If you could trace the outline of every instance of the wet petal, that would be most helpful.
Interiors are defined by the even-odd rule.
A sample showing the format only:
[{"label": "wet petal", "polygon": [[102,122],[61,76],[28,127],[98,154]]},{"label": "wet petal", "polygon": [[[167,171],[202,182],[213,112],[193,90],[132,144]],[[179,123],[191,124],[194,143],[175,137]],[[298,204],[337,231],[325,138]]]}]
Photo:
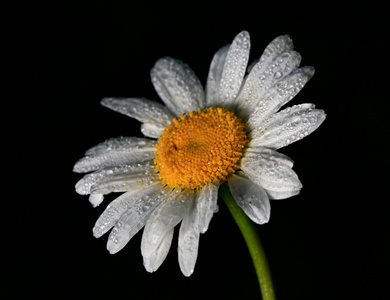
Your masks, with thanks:
[{"label": "wet petal", "polygon": [[318,128],[325,119],[326,116],[323,110],[314,109],[314,104],[302,104],[287,108],[273,115],[264,121],[261,128],[257,129],[257,136],[252,137],[249,146],[253,147],[260,146],[278,149],[286,146],[305,137]]},{"label": "wet petal", "polygon": [[246,78],[243,86],[237,98],[236,102],[238,106],[240,112],[238,116],[246,120],[249,116],[263,99],[267,92],[278,82],[297,69],[301,60],[301,56],[296,51],[290,51],[288,52],[284,52],[277,56],[270,64],[266,65],[261,61],[256,64]]},{"label": "wet petal", "polygon": [[228,181],[228,185],[231,192],[235,200],[249,218],[253,221],[258,224],[263,224],[268,222],[270,217],[270,204],[268,196],[265,190],[261,187],[245,177],[233,174]]},{"label": "wet petal", "polygon": [[169,251],[172,241],[174,231],[174,227],[172,229],[168,231],[157,248],[150,256],[146,257],[144,255],[143,260],[145,269],[149,272],[155,272],[161,265],[165,259]]},{"label": "wet petal", "polygon": [[205,106],[205,98],[202,86],[199,80],[191,69],[185,64],[178,60],[167,57],[157,61],[151,72],[151,76],[152,82],[157,92],[163,101],[170,110],[172,112],[177,116],[191,111],[195,111],[199,108],[203,109]]},{"label": "wet petal", "polygon": [[161,190],[155,190],[137,199],[122,215],[110,233],[107,244],[107,250],[112,254],[114,254],[121,250],[140,229],[144,227],[146,222],[152,213],[158,206],[163,201],[169,197],[171,189],[166,187]]},{"label": "wet petal", "polygon": [[179,235],[178,252],[179,265],[183,274],[188,277],[193,273],[198,253],[199,239],[199,214],[196,203],[193,203],[190,213],[184,218],[180,227]]},{"label": "wet petal", "polygon": [[[121,192],[133,189],[137,189],[138,186],[145,185],[147,181],[152,181],[156,178],[154,170],[154,164],[150,162],[139,164],[125,165],[108,168],[85,175],[76,185],[76,192],[83,195],[100,192],[102,194],[107,194],[111,192]],[[134,183],[134,185],[130,184]]]},{"label": "wet petal", "polygon": [[314,67],[304,67],[299,69],[298,69],[286,77],[279,81],[272,87],[260,98],[256,100],[257,104],[252,108],[247,122],[247,126],[250,132],[249,137],[257,135],[258,128],[261,127],[262,122],[268,117],[279,110],[284,105],[287,103],[297,95],[314,74]]},{"label": "wet petal", "polygon": [[223,47],[216,52],[212,60],[207,80],[206,89],[206,106],[212,106],[212,103],[218,102],[219,96],[219,91],[220,85],[223,69],[228,51],[230,45],[226,45],[228,46]]},{"label": "wet petal", "polygon": [[91,203],[93,207],[96,207],[100,205],[104,199],[104,195],[102,194],[91,194],[89,198],[89,202]]},{"label": "wet petal", "polygon": [[80,173],[84,173],[104,168],[135,163],[141,163],[150,160],[154,158],[155,147],[156,141],[142,138],[130,137],[119,137],[110,139],[88,150],[85,157],[79,160],[75,165],[73,171]]},{"label": "wet petal", "polygon": [[192,191],[186,191],[174,190],[171,196],[166,201],[162,202],[149,219],[146,224],[143,235],[141,245],[141,252],[144,257],[149,257],[157,248],[168,231],[175,227],[188,213],[194,194]]},{"label": "wet petal", "polygon": [[244,158],[241,159],[241,168],[247,177],[264,189],[279,192],[289,192],[299,190],[302,186],[296,174],[286,162],[285,159],[281,159],[276,155],[270,155],[267,153],[246,153]]},{"label": "wet petal", "polygon": [[219,186],[212,183],[209,183],[203,187],[196,197],[196,201],[197,209],[199,216],[198,215],[199,221],[199,229],[198,227],[199,232],[204,233],[208,230],[208,227],[212,217],[217,208],[218,190]]},{"label": "wet petal", "polygon": [[[164,129],[169,126],[174,116],[167,107],[156,102],[145,99],[133,98],[104,98],[101,102],[102,105],[111,109],[118,112],[134,118],[143,123],[148,124],[148,127],[154,126],[154,131],[160,132]],[[156,134],[151,134],[145,135],[149,137],[157,138],[161,133],[156,136]]]},{"label": "wet petal", "polygon": [[93,233],[96,238],[98,238],[107,232],[111,228],[112,228],[124,213],[135,205],[137,201],[141,199],[146,196],[159,192],[164,187],[160,184],[155,184],[141,191],[130,191],[123,194],[114,200],[109,204],[105,210],[97,220],[93,229]]},{"label": "wet petal", "polygon": [[236,98],[241,86],[246,70],[249,56],[250,46],[250,40],[249,33],[245,31],[241,31],[234,39],[232,43],[229,48],[225,61],[220,82],[219,92],[219,96],[217,101],[209,101],[209,105],[214,106],[218,106],[222,105],[226,107],[233,103]]}]

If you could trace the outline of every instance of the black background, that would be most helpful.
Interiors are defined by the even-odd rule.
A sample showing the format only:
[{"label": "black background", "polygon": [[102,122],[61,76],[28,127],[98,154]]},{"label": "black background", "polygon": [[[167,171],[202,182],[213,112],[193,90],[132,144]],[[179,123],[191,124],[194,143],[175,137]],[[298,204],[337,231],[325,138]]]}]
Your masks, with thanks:
[{"label": "black background", "polygon": [[72,173],[72,167],[88,148],[110,137],[123,136],[142,136],[138,122],[100,106],[99,102],[104,96],[144,97],[160,102],[150,81],[149,72],[157,59],[164,56],[178,58],[189,64],[204,85],[212,55],[244,29],[251,34],[251,60],[256,59],[271,40],[281,34],[289,34],[303,58],[301,65],[312,65],[317,73],[290,104],[312,102],[327,112],[327,119],[317,131],[303,140],[280,150],[295,160],[294,168],[304,185],[300,195],[283,201],[273,201],[271,222],[257,228],[267,253],[278,299],[384,299],[389,276],[388,175],[389,164],[387,154],[389,100],[388,95],[388,24],[384,8],[372,1],[360,4],[353,2],[297,4],[250,2],[219,2],[199,1],[175,3],[160,2],[98,1],[93,4],[38,3],[32,1],[28,4],[4,4],[1,12],[3,21],[1,74],[3,106],[1,110],[3,167],[1,218],[2,222],[1,255],[1,295],[4,299],[46,295],[58,300],[83,295],[89,298],[177,299],[190,298],[235,297],[256,299],[260,297],[255,275],[245,243],[224,204],[219,201],[220,211],[214,217],[207,233],[201,236],[200,247],[195,273],[188,279],[182,275],[177,262],[176,237],[166,261],[156,273],[149,274],[144,269],[140,252],[141,232],[118,254],[110,255],[105,248],[107,235],[97,240],[91,235],[94,222],[112,198],[93,210],[87,198],[74,193],[74,185],[82,176]]}]

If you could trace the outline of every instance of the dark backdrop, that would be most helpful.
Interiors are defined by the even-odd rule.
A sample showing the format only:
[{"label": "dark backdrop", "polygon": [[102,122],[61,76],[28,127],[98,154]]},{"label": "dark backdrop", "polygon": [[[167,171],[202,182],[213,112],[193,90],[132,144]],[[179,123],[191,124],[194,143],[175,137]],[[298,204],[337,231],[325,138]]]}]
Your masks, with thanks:
[{"label": "dark backdrop", "polygon": [[388,53],[387,45],[389,28],[383,7],[372,2],[361,4],[351,3],[273,4],[256,1],[221,2],[195,1],[178,4],[162,2],[98,1],[93,4],[40,4],[33,1],[28,4],[5,4],[1,13],[3,22],[1,77],[3,106],[1,110],[3,162],[2,206],[1,273],[5,276],[0,282],[2,296],[6,299],[49,294],[53,299],[72,298],[82,295],[91,298],[167,299],[233,297],[256,299],[260,297],[253,267],[242,237],[223,203],[213,219],[208,232],[201,236],[200,247],[195,273],[188,279],[182,275],[177,262],[176,237],[165,263],[156,273],[150,274],[144,270],[140,248],[141,232],[123,250],[112,256],[105,249],[107,235],[97,240],[91,235],[94,223],[109,201],[94,210],[86,197],[75,194],[74,185],[82,176],[72,173],[72,166],[88,148],[110,137],[123,136],[141,136],[139,122],[99,106],[99,101],[106,96],[138,96],[160,101],[150,81],[149,72],[157,59],[164,56],[179,58],[190,65],[204,84],[213,54],[243,29],[251,32],[251,60],[260,56],[265,46],[277,35],[289,33],[303,58],[301,65],[313,65],[316,69],[315,76],[291,103],[313,102],[327,113],[327,119],[315,134],[280,151],[295,159],[295,169],[304,185],[300,195],[283,201],[273,201],[271,222],[257,228],[268,256],[278,299],[383,299],[389,272],[388,179],[387,141],[388,137]]}]

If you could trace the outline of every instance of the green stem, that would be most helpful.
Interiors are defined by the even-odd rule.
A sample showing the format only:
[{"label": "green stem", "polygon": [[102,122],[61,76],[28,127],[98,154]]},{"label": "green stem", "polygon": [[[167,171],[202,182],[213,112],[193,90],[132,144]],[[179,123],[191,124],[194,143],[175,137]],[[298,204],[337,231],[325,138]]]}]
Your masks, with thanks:
[{"label": "green stem", "polygon": [[258,236],[253,222],[251,221],[237,204],[232,195],[226,183],[223,183],[220,188],[220,193],[237,224],[244,238],[252,258],[257,275],[263,300],[276,300],[270,272],[264,250],[263,251],[262,245]]}]

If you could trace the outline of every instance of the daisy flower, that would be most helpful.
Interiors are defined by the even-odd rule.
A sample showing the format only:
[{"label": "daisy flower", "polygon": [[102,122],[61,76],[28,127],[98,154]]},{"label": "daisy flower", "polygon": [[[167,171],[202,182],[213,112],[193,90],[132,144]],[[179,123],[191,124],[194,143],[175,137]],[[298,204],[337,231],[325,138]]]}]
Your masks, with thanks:
[{"label": "daisy flower", "polygon": [[311,104],[301,104],[280,110],[282,106],[291,100],[314,74],[314,67],[299,67],[301,56],[293,48],[292,40],[286,35],[275,38],[266,48],[260,59],[247,68],[250,46],[249,32],[243,31],[234,38],[233,42],[217,51],[212,60],[205,90],[192,70],[181,61],[168,57],[158,60],[151,71],[152,83],[165,106],[149,100],[136,98],[104,98],[101,103],[109,108],[138,120],[142,123],[141,131],[148,138],[124,137],[110,139],[88,150],[85,156],[74,165],[74,172],[87,173],[76,185],[76,191],[83,195],[89,194],[92,205],[97,206],[103,201],[104,195],[114,192],[123,192],[120,196],[110,203],[97,221],[93,229],[94,236],[98,238],[110,230],[107,246],[108,251],[113,254],[121,250],[137,232],[144,228],[141,245],[145,269],[150,272],[156,271],[165,259],[171,245],[175,226],[181,222],[179,233],[178,254],[180,269],[185,276],[190,276],[193,272],[197,258],[200,233],[206,233],[213,214],[218,210],[217,202],[219,186],[226,182],[238,205],[253,222],[260,224],[268,222],[270,217],[270,199],[284,199],[299,193],[302,185],[292,167],[294,161],[277,150],[303,138],[318,128],[325,118],[325,113]]}]

